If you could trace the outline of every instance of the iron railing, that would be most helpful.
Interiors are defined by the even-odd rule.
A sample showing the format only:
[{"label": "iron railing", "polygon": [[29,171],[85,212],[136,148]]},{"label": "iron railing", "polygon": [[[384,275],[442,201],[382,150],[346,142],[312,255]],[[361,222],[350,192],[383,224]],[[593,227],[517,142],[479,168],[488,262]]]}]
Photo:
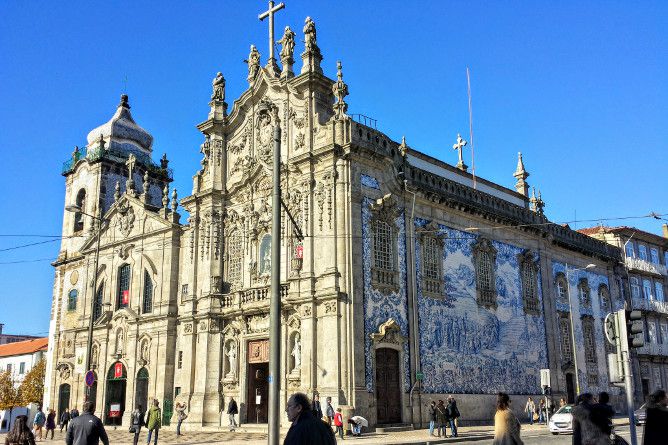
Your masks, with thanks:
[{"label": "iron railing", "polygon": [[[62,175],[66,175],[72,171],[79,160],[85,159],[91,163],[97,162],[104,159],[123,163],[129,157],[129,153],[112,148],[110,149],[98,145],[89,149],[83,148],[74,152],[71,158],[63,163]],[[164,168],[153,161],[149,155],[138,153],[133,153],[138,163],[146,168],[151,173],[157,176],[163,176],[170,181],[173,180],[173,170],[170,168]]]}]

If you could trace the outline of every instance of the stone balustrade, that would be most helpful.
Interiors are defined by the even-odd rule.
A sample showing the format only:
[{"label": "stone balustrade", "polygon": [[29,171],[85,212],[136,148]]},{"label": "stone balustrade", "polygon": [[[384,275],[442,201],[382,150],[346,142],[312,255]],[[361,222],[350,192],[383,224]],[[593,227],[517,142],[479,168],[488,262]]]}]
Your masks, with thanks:
[{"label": "stone balustrade", "polygon": [[[265,286],[261,287],[253,288],[238,291],[227,294],[223,294],[219,296],[220,305],[222,310],[243,308],[245,306],[266,301],[268,302],[271,294],[270,286]],[[289,284],[281,284],[281,300],[287,297],[289,288]]]}]

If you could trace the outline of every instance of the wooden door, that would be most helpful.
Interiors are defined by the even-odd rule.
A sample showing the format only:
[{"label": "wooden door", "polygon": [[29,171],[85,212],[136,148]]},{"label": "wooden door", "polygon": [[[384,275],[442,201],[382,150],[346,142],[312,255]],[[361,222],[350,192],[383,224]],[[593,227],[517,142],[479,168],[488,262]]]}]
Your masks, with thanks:
[{"label": "wooden door", "polygon": [[401,423],[401,404],[400,381],[399,352],[395,350],[386,348],[376,349],[376,383],[377,415],[379,424]]},{"label": "wooden door", "polygon": [[249,365],[248,380],[247,405],[246,403],[247,410],[246,423],[268,423],[268,374],[269,368],[268,363],[253,363]]}]

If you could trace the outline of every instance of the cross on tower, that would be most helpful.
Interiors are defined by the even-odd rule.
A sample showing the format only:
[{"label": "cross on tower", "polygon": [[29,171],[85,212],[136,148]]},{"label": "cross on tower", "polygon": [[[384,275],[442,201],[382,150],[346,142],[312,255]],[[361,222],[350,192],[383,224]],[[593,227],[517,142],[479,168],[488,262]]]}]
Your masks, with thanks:
[{"label": "cross on tower", "polygon": [[460,134],[458,134],[457,137],[457,142],[453,145],[453,149],[458,150],[458,161],[457,168],[466,171],[468,167],[464,164],[462,155],[463,147],[467,145],[467,141],[462,138]]},{"label": "cross on tower", "polygon": [[268,65],[272,65],[276,64],[274,56],[274,14],[280,10],[285,8],[285,4],[281,2],[278,5],[274,6],[274,1],[269,1],[269,9],[266,11],[258,15],[259,20],[261,21],[268,17],[269,19],[269,58]]},{"label": "cross on tower", "polygon": [[129,178],[131,179],[133,175],[133,170],[136,162],[136,158],[134,154],[130,154],[128,159],[125,163],[129,171]]}]

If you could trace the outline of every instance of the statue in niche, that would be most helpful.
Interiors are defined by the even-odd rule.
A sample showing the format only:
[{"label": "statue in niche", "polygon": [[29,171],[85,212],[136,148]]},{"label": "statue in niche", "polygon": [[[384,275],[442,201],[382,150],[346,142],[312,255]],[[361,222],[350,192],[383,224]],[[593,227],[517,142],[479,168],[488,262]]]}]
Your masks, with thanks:
[{"label": "statue in niche", "polygon": [[295,34],[288,25],[287,27],[286,25],[283,36],[277,43],[283,46],[280,53],[281,61],[284,63],[293,59],[294,50],[295,44],[294,38]]},{"label": "statue in niche", "polygon": [[229,366],[229,370],[226,377],[230,378],[234,378],[236,375],[236,348],[233,340],[228,343],[228,349],[226,353],[228,360]]},{"label": "statue in niche", "polygon": [[247,78],[248,82],[252,82],[255,78],[260,68],[260,54],[255,46],[251,45],[250,49],[250,53],[247,60],[245,61],[248,65],[248,76]]},{"label": "statue in niche", "polygon": [[120,355],[122,355],[125,341],[124,338],[124,333],[122,329],[117,330],[116,340],[115,349],[115,354]]},{"label": "statue in niche", "polygon": [[212,81],[213,93],[211,97],[212,100],[225,101],[225,79],[220,71]]},{"label": "statue in niche", "polygon": [[148,341],[144,341],[142,344],[141,351],[141,357],[144,361],[148,363],[149,355],[149,346]]},{"label": "statue in niche", "polygon": [[308,16],[305,20],[305,24],[303,29],[305,41],[305,49],[307,52],[311,51],[315,51],[315,52],[319,51],[316,40],[316,29],[314,21]]},{"label": "statue in niche", "polygon": [[262,240],[260,248],[260,275],[265,275],[271,272],[271,235],[265,235]]},{"label": "statue in niche", "polygon": [[301,362],[301,347],[298,334],[297,336],[296,334],[294,342],[294,346],[291,352],[292,357],[293,355],[294,361],[294,369],[293,367],[292,373],[298,373],[299,371],[300,366]]}]

